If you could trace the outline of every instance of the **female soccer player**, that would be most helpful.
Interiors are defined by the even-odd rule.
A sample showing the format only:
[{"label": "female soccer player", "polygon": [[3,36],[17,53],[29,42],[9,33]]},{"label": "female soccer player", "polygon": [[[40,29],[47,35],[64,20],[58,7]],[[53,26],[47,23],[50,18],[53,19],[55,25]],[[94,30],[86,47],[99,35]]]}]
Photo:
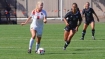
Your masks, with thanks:
[{"label": "female soccer player", "polygon": [[65,29],[64,34],[65,45],[64,45],[63,49],[66,50],[66,48],[70,43],[72,38],[76,32],[77,32],[80,25],[82,21],[82,18],[80,13],[77,9],[77,7],[75,3],[74,4],[73,2],[71,11],[66,14],[64,18],[64,21],[66,25]]},{"label": "female soccer player", "polygon": [[84,8],[82,12],[83,16],[85,13],[85,22],[83,28],[81,40],[84,40],[84,37],[86,33],[86,30],[89,24],[91,25],[92,31],[92,37],[95,41],[94,32],[95,34],[95,22],[93,17],[93,13],[96,17],[98,22],[99,22],[99,18],[98,17],[92,8],[88,7],[90,6],[90,3],[88,1],[84,6]]},{"label": "female soccer player", "polygon": [[35,53],[37,53],[37,51],[40,45],[40,41],[42,36],[43,28],[43,21],[45,23],[48,21],[46,19],[47,15],[45,10],[43,10],[43,2],[39,1],[38,3],[37,1],[36,7],[32,12],[29,18],[23,23],[21,23],[21,25],[25,25],[32,17],[33,20],[30,26],[30,31],[32,36],[29,42],[29,48],[28,53],[31,53],[32,47],[34,42],[35,36],[36,38],[36,46]]},{"label": "female soccer player", "polygon": [[[77,11],[81,12],[80,11],[80,9],[78,7],[77,3],[72,3],[75,4],[76,8],[77,6]],[[72,10],[72,9],[71,8],[71,10]]]}]

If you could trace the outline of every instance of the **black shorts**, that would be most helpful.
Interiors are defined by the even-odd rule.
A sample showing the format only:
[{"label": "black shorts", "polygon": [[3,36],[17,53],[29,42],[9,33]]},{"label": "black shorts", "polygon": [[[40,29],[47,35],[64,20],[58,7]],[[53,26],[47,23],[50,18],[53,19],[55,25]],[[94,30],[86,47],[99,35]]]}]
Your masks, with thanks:
[{"label": "black shorts", "polygon": [[76,27],[77,26],[69,27],[71,26],[67,26],[63,29],[66,31],[74,30]]},{"label": "black shorts", "polygon": [[91,22],[94,22],[94,20],[86,21],[85,19],[85,24],[89,25]]},{"label": "black shorts", "polygon": [[4,15],[7,15],[5,16],[9,18],[10,17],[10,13]]}]

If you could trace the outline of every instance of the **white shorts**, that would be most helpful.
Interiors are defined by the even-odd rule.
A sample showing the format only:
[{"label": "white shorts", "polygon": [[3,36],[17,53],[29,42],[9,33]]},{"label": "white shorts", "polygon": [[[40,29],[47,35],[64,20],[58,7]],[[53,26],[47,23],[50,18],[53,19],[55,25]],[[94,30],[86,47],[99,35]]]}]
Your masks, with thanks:
[{"label": "white shorts", "polygon": [[36,34],[38,37],[42,37],[43,27],[39,27],[31,26],[30,24],[30,31],[32,29],[36,30]]}]

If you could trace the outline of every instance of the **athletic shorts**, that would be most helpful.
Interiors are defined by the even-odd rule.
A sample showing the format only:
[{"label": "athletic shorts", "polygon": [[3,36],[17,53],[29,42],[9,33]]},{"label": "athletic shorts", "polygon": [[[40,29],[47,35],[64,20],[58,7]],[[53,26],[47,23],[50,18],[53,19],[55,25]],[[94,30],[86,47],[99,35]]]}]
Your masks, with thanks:
[{"label": "athletic shorts", "polygon": [[6,14],[5,13],[6,17],[10,17],[10,13]]},{"label": "athletic shorts", "polygon": [[36,30],[36,34],[38,37],[42,37],[43,27],[37,27],[30,25],[30,31],[32,29]]},{"label": "athletic shorts", "polygon": [[73,27],[67,26],[64,28],[64,30],[70,32],[68,31],[73,30],[77,27],[75,26]]},{"label": "athletic shorts", "polygon": [[85,24],[89,25],[91,22],[94,22],[94,20],[86,21],[85,19]]}]

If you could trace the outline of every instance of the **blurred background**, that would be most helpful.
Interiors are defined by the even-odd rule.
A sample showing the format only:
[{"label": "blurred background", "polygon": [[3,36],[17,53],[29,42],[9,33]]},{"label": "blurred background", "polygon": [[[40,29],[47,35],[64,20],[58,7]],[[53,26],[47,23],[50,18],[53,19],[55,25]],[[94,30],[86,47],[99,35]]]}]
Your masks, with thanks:
[{"label": "blurred background", "polygon": [[[91,4],[91,6],[95,11],[100,18],[105,18],[105,0],[41,0],[42,1],[44,2],[44,8],[46,11],[49,19],[56,18],[60,19],[60,17],[62,17],[68,12],[72,9],[71,8],[72,3],[76,2],[77,3],[79,8],[80,8],[80,12],[82,12],[84,4],[87,2],[90,2]],[[33,9],[34,9],[37,2],[38,1],[40,0],[1,0],[0,1],[0,24],[5,23],[9,23],[5,21],[7,21],[6,15],[6,11],[7,9],[11,10],[9,12],[10,19],[12,23],[17,24],[18,19],[19,20],[23,20],[27,18],[30,14]],[[62,5],[61,6],[61,1],[62,1]],[[10,7],[7,6],[9,5]]]}]

